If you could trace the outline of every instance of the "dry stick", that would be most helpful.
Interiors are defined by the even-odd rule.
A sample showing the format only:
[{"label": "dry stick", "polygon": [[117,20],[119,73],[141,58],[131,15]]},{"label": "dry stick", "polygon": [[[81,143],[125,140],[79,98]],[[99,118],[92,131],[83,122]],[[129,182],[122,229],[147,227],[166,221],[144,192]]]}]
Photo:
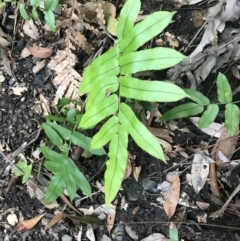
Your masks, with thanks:
[{"label": "dry stick", "polygon": [[228,199],[222,207],[215,215],[213,219],[215,219],[217,217],[222,216],[225,210],[231,201],[234,196],[240,191],[240,183],[235,189]]},{"label": "dry stick", "polygon": [[184,51],[185,53],[187,51],[194,40],[199,34],[201,31],[205,26],[207,22],[205,22],[197,32],[192,39]]}]

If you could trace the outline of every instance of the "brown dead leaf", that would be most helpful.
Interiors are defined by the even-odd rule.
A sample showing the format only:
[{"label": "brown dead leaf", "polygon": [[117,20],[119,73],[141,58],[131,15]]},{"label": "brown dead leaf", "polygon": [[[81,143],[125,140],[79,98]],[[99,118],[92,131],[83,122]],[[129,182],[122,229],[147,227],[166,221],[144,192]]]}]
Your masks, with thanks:
[{"label": "brown dead leaf", "polygon": [[170,137],[171,132],[170,131],[166,129],[160,128],[147,127],[148,129],[153,135],[158,137],[170,143],[174,142],[173,141],[171,135]]},{"label": "brown dead leaf", "polygon": [[26,21],[25,20],[23,27],[23,32],[27,35],[33,39],[37,40],[39,37],[39,33],[38,29],[35,25],[33,20],[31,19]]},{"label": "brown dead leaf", "polygon": [[114,205],[112,206],[113,208],[111,212],[110,211],[107,217],[107,229],[109,233],[110,233],[114,225],[116,213],[116,206]]},{"label": "brown dead leaf", "polygon": [[45,231],[49,229],[61,220],[66,217],[66,214],[65,214],[61,212],[57,214],[56,214],[46,226],[44,230],[45,230]]},{"label": "brown dead leaf", "polygon": [[222,133],[221,131],[221,135],[217,141],[212,151],[212,155],[211,156],[214,161],[215,161],[217,166],[228,166],[231,164],[229,163],[224,163],[221,157],[218,153],[218,151],[222,151],[221,152],[224,156],[230,160],[231,160],[233,154],[236,148],[239,129],[238,127],[235,135],[231,137],[228,132],[226,128],[227,127],[224,127]]},{"label": "brown dead leaf", "polygon": [[179,176],[177,172],[172,172],[167,174],[167,181],[171,184],[169,187],[169,197],[164,203],[164,209],[169,219],[174,215],[178,202],[180,195],[180,180]]},{"label": "brown dead leaf", "polygon": [[52,50],[53,52],[52,48],[46,47],[42,47],[38,46],[35,44],[32,45],[28,44],[26,46],[28,50],[34,57],[43,58],[47,58],[51,56],[52,54]]},{"label": "brown dead leaf", "polygon": [[138,167],[134,166],[133,169],[133,175],[136,181],[138,182],[139,175],[141,171],[141,166],[136,166]]},{"label": "brown dead leaf", "polygon": [[209,208],[209,204],[205,202],[202,202],[196,201],[197,206],[202,210],[205,210]]},{"label": "brown dead leaf", "polygon": [[45,214],[45,213],[41,215],[29,220],[25,220],[17,224],[17,228],[16,226],[18,232],[24,232],[29,230],[33,228],[41,219]]},{"label": "brown dead leaf", "polygon": [[123,179],[124,181],[126,179],[131,175],[132,171],[132,165],[130,160],[128,157],[128,161],[127,165]]},{"label": "brown dead leaf", "polygon": [[78,209],[74,207],[71,203],[66,197],[63,193],[61,196],[61,198],[65,203],[66,204],[74,211],[78,213],[78,214],[82,216],[82,214]]}]

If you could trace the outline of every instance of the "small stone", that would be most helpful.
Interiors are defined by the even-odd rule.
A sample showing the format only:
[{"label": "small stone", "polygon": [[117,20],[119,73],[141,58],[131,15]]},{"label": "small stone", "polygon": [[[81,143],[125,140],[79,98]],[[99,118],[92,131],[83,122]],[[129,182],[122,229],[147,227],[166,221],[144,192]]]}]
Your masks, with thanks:
[{"label": "small stone", "polygon": [[64,241],[72,241],[72,237],[68,236],[70,235],[64,234],[66,235],[62,236],[61,240]]},{"label": "small stone", "polygon": [[144,179],[141,184],[144,190],[146,191],[150,191],[154,193],[158,193],[159,191],[157,188],[157,182],[147,179]]}]

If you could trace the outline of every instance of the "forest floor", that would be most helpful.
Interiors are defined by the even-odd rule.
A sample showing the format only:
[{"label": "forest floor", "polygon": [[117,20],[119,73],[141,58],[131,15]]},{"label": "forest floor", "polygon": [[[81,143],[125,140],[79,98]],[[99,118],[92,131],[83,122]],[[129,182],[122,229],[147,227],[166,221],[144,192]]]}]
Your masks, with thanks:
[{"label": "forest floor", "polygon": [[[50,220],[60,213],[76,214],[64,198],[59,198],[54,206],[47,206],[40,202],[38,198],[30,193],[29,185],[23,185],[20,178],[16,178],[11,170],[11,165],[6,166],[7,160],[0,154],[0,241],[31,240],[51,241],[56,240],[68,241],[75,240],[119,241],[144,240],[149,237],[148,241],[154,240],[158,241],[165,239],[150,237],[156,233],[169,237],[169,227],[170,221],[177,225],[180,240],[189,241],[240,241],[240,195],[236,194],[222,216],[213,218],[216,211],[220,209],[238,185],[240,181],[240,170],[238,166],[231,169],[222,168],[217,170],[218,182],[222,198],[213,197],[208,180],[197,195],[187,176],[191,174],[191,166],[195,150],[207,145],[211,151],[217,139],[195,126],[189,118],[187,118],[170,123],[175,127],[168,131],[166,140],[172,148],[167,165],[147,154],[136,146],[132,140],[129,145],[129,150],[132,156],[130,175],[122,182],[122,187],[112,207],[117,216],[110,217],[115,221],[110,233],[106,226],[108,218],[102,218],[100,226],[96,224],[96,219],[86,221],[88,224],[66,218],[61,220],[49,229],[45,230]],[[23,21],[18,17],[17,24],[12,17],[16,8],[8,3],[0,16],[3,23],[3,15],[7,14],[7,20],[1,27],[6,36],[13,36],[11,45],[1,49],[1,67],[3,78],[0,82],[0,152],[10,159],[20,150],[22,158],[35,161],[33,154],[46,139],[43,131],[39,131],[40,125],[44,120],[43,115],[47,112],[57,114],[57,108],[51,104],[56,96],[56,88],[52,82],[55,72],[46,66],[61,47],[60,42],[65,36],[65,31],[59,31],[55,34],[48,34],[41,24],[37,26],[40,35],[34,42],[40,46],[51,46],[52,54],[41,59],[29,54],[26,58],[22,51],[32,39],[23,31]],[[202,37],[201,33],[194,38],[204,23],[203,17],[209,7],[206,0],[201,4],[188,5],[178,8],[168,1],[156,1],[142,1],[141,15],[147,15],[158,10],[176,11],[173,21],[165,30],[163,34],[154,38],[147,47],[156,46],[162,41],[165,47],[175,48],[186,55],[191,54]],[[71,204],[79,210],[96,216],[104,214],[104,195],[98,186],[103,184],[106,156],[94,156],[87,158],[81,156],[77,161],[83,173],[89,180],[94,193],[91,200],[80,192]],[[161,201],[161,192],[157,187],[166,180],[166,175],[174,171],[181,172],[180,179],[180,185],[181,195],[174,215],[169,221]],[[74,68],[81,74],[88,59],[98,51],[98,42],[106,38],[102,36],[97,40],[93,33],[86,30],[84,34],[90,44],[96,48],[93,53],[89,54],[81,50],[76,54],[80,60]],[[212,73],[198,87],[211,101],[216,99],[216,88],[212,86],[218,74]],[[44,213],[43,218],[31,229],[20,232],[16,225],[25,220],[31,220]],[[33,173],[42,186],[49,174],[41,170],[39,178],[39,171],[42,166],[40,162],[35,162]],[[237,87],[239,81],[230,70],[229,66],[226,62],[224,68],[220,70],[226,74],[233,89]],[[151,74],[159,79],[167,79],[166,71],[155,71]],[[162,123],[153,121],[151,126],[158,130],[168,127]],[[122,5],[121,1],[111,1],[119,13]],[[236,21],[226,25],[236,29],[240,27],[240,22]],[[172,106],[159,104],[159,111],[168,109]],[[232,160],[239,159],[240,152],[236,151],[232,156]],[[43,60],[43,67],[38,70],[33,68]],[[220,113],[216,120],[220,124],[224,121]],[[103,42],[108,44],[101,47],[106,50],[110,40]],[[189,48],[188,46],[192,39],[194,39]]]}]

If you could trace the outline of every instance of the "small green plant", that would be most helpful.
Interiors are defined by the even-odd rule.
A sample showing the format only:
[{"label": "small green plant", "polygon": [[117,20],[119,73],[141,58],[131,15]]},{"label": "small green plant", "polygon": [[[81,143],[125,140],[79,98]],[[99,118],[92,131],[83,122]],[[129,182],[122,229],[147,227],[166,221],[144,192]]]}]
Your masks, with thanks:
[{"label": "small green plant", "polygon": [[23,176],[22,181],[23,184],[27,182],[31,174],[32,168],[32,164],[28,165],[26,161],[19,161],[18,163],[12,166],[12,169],[16,176]]},{"label": "small green plant", "polygon": [[[44,18],[51,31],[56,31],[55,18],[54,11],[58,5],[59,4],[59,0],[46,0],[44,3],[44,8],[43,12],[44,14]],[[31,7],[31,13],[33,20],[37,21],[39,18],[38,10],[40,5],[41,0],[30,0],[29,4]],[[19,12],[23,19],[28,20],[30,19],[30,17],[27,12],[25,8],[26,8],[26,4],[24,2],[20,2],[19,5]]]},{"label": "small green plant", "polygon": [[[100,148],[96,150],[90,150],[91,139],[78,131],[75,130],[79,121],[82,116],[78,109],[73,108],[69,110],[65,108],[64,110],[65,116],[46,116],[47,122],[42,124],[42,128],[49,139],[54,145],[55,150],[53,150],[44,145],[40,148],[42,152],[47,161],[44,162],[44,166],[50,171],[54,174],[50,180],[45,199],[46,202],[50,202],[56,200],[63,192],[66,188],[71,201],[75,197],[77,188],[78,186],[87,196],[91,196],[91,188],[88,181],[78,169],[78,168],[73,161],[69,156],[69,152],[72,144],[82,147],[83,149],[96,155],[101,155],[106,154],[104,149]],[[62,102],[66,101],[63,98]],[[58,122],[62,124],[58,124]]]},{"label": "small green plant", "polygon": [[[211,104],[209,99],[201,93],[197,91],[190,89],[184,89],[186,93],[187,93],[194,102],[187,103],[177,106],[170,110],[165,113],[160,119],[164,121],[192,116],[199,114],[203,112],[201,117],[198,122],[199,128],[205,128],[209,126],[215,119],[219,111],[219,105],[224,103],[225,107],[225,121],[226,127],[230,135],[232,136],[236,133],[236,129],[239,124],[240,111],[238,106],[232,102],[233,97],[231,87],[225,75],[220,72],[217,77],[217,82],[216,80],[217,87],[217,91],[218,99],[220,103],[213,103]],[[206,107],[206,110],[203,109]]]},{"label": "small green plant", "polygon": [[170,241],[179,241],[178,229],[177,228],[175,224],[171,223],[170,224],[169,231],[169,235]]},{"label": "small green plant", "polygon": [[141,71],[154,70],[160,70],[174,66],[186,57],[182,54],[172,49],[160,47],[151,49],[137,51],[141,46],[164,30],[164,29],[170,22],[175,13],[163,11],[155,12],[136,25],[135,22],[140,10],[140,0],[128,0],[122,8],[117,26],[116,33],[118,39],[115,42],[115,46],[93,61],[86,69],[83,74],[82,82],[78,91],[83,94],[89,94],[85,108],[85,112],[79,124],[79,129],[86,129],[93,128],[95,125],[108,118],[101,128],[93,137],[91,143],[91,151],[100,148],[110,142],[109,148],[107,166],[105,174],[105,201],[108,205],[115,197],[120,188],[126,167],[128,154],[127,150],[128,144],[129,134],[141,148],[153,156],[165,162],[164,154],[161,147],[156,139],[140,121],[136,116],[131,107],[132,101],[161,102],[173,102],[189,96],[182,89],[175,85],[164,81],[146,81],[131,77],[131,75]]}]

